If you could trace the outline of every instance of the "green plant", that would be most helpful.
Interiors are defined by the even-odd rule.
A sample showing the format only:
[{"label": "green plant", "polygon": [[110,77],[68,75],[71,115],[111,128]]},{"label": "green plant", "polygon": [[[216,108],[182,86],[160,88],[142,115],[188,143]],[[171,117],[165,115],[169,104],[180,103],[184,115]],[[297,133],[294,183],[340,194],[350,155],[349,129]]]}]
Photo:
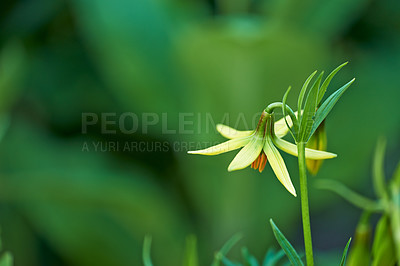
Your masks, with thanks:
[{"label": "green plant", "polygon": [[[307,149],[306,147],[311,138],[324,121],[339,99],[354,81],[353,79],[330,95],[323,103],[322,100],[333,77],[346,63],[344,63],[331,72],[326,79],[322,82],[324,72],[320,73],[309,89],[309,84],[317,72],[313,72],[306,80],[299,94],[297,104],[297,114],[285,103],[291,88],[290,86],[284,95],[282,102],[271,103],[263,111],[256,129],[252,131],[237,131],[225,126],[220,125],[216,128],[223,135],[231,139],[221,144],[202,150],[188,152],[192,154],[215,155],[243,147],[228,167],[228,171],[239,170],[250,165],[261,172],[264,168],[266,161],[270,163],[272,169],[279,180],[292,195],[297,196],[284,162],[276,147],[298,157],[298,161],[301,197],[301,208],[305,249],[307,265],[314,265],[309,209],[306,163],[306,159],[321,160],[336,157],[336,155],[322,151]],[[297,253],[272,221],[271,224],[276,238],[294,265],[302,265]],[[285,123],[287,127],[296,144],[290,143],[277,136],[275,128],[275,114],[277,109],[282,110]],[[349,241],[342,259],[344,264],[350,240]]]},{"label": "green plant", "polygon": [[[377,142],[373,163],[372,172],[374,189],[377,199],[375,200],[365,197],[353,191],[337,181],[331,180],[318,180],[315,185],[321,189],[331,190],[345,199],[355,206],[365,210],[356,229],[355,238],[355,242],[350,251],[348,266],[362,265],[374,265],[391,266],[396,264],[400,264],[400,162],[397,167],[391,179],[387,181],[384,169],[384,156],[386,148],[386,141],[381,139]],[[371,217],[374,213],[379,214],[380,218],[376,226],[372,246],[370,245],[372,228],[371,221]]]}]

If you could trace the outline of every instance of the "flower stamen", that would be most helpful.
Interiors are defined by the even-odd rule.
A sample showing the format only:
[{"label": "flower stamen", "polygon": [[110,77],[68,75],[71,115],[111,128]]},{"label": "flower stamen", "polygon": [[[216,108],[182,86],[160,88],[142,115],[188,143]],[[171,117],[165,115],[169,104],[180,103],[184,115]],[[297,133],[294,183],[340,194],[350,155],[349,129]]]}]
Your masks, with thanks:
[{"label": "flower stamen", "polygon": [[267,157],[263,151],[262,151],[257,158],[251,165],[251,168],[256,169],[254,170],[258,169],[260,173],[264,170],[267,161]]}]

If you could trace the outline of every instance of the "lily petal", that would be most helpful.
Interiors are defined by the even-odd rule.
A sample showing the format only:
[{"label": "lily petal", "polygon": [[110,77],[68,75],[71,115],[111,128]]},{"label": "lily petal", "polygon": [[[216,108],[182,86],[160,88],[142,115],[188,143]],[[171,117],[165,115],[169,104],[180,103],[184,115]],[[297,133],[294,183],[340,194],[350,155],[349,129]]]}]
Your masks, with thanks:
[{"label": "lily petal", "polygon": [[[289,129],[286,124],[284,118],[282,118],[280,119],[274,123],[274,127],[275,135],[280,138],[282,138],[287,135],[287,134],[289,131]],[[290,127],[294,126],[293,125],[293,123],[289,115],[287,115],[286,118]],[[296,110],[295,114],[297,118],[297,116],[298,112]]]},{"label": "lily petal", "polygon": [[240,131],[225,125],[221,124],[217,124],[216,128],[219,133],[223,136],[229,139],[231,139],[249,136],[255,131],[249,130],[251,131]]},{"label": "lily petal", "polygon": [[[338,156],[337,155],[333,153],[317,150],[306,148],[305,151],[305,155],[306,159],[318,160],[334,158]],[[285,152],[295,156],[298,156],[297,146],[296,145],[286,141],[277,137],[274,137],[273,140],[274,144],[280,149]]]},{"label": "lily petal", "polygon": [[294,187],[292,183],[287,169],[283,159],[279,152],[275,147],[272,141],[271,137],[267,136],[265,140],[264,149],[264,151],[266,154],[270,165],[278,179],[290,193],[296,197],[296,192]]},{"label": "lily petal", "polygon": [[237,149],[242,147],[246,145],[250,142],[251,138],[249,135],[249,137],[239,138],[233,139],[222,143],[202,150],[192,151],[188,151],[189,154],[214,155],[215,155],[223,153]]},{"label": "lily petal", "polygon": [[257,158],[262,150],[263,146],[263,142],[264,138],[261,136],[254,135],[256,136],[251,137],[251,141],[242,149],[240,151],[235,157],[228,167],[228,171],[240,170],[248,166],[257,159]]}]

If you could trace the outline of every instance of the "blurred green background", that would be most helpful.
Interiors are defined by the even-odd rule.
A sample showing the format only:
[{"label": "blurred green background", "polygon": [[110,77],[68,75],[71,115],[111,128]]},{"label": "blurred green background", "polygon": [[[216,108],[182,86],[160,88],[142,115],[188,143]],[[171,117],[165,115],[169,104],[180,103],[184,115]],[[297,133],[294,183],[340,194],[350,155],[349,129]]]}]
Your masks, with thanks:
[{"label": "blurred green background", "polygon": [[[221,122],[225,114],[229,114],[231,127],[241,113],[248,122],[269,103],[280,100],[289,84],[294,87],[288,103],[294,106],[297,93],[306,77],[316,69],[329,71],[345,61],[350,62],[331,83],[330,92],[356,76],[356,81],[327,119],[328,149],[338,154],[338,158],[325,162],[317,178],[338,179],[357,191],[372,196],[370,169],[372,153],[377,137],[386,136],[389,144],[386,162],[387,172],[392,171],[400,156],[400,113],[398,109],[400,93],[400,2],[396,0],[332,0],[328,1],[262,0],[35,0],[16,1],[9,0],[0,3],[0,184],[0,219],[2,242],[15,256],[15,265],[141,265],[142,242],[146,233],[153,236],[152,255],[155,265],[181,265],[186,235],[197,234],[201,265],[209,265],[216,250],[235,233],[242,232],[244,237],[240,245],[245,245],[260,260],[271,245],[277,246],[268,223],[271,217],[299,250],[303,247],[299,198],[292,197],[277,180],[269,167],[261,174],[251,169],[230,173],[225,171],[235,152],[213,157],[189,156],[182,144],[223,141],[215,130],[204,130],[204,117],[209,113],[215,122]],[[354,230],[361,212],[331,193],[313,189],[310,179],[311,216],[314,242],[319,260],[332,256],[338,261],[341,251]],[[132,134],[123,134],[118,127],[118,119],[125,111],[138,114],[138,130]],[[102,134],[100,118],[102,113],[115,113],[117,134]],[[110,143],[144,143],[146,150],[115,151],[104,146]],[[82,133],[82,113],[96,113],[100,121],[89,128],[86,134]],[[147,133],[142,131],[143,113],[156,113],[161,121],[149,127]],[[295,186],[299,188],[295,157],[284,155]],[[186,119],[194,123],[185,126],[195,134],[180,132],[179,113],[193,113]],[[161,118],[163,113],[168,117],[167,128],[177,134],[165,134]],[[92,142],[103,145],[105,151],[93,150]],[[156,142],[163,143],[163,151],[151,149]],[[233,248],[231,258],[239,258],[240,248]],[[84,142],[89,144],[89,151],[83,149]]]}]

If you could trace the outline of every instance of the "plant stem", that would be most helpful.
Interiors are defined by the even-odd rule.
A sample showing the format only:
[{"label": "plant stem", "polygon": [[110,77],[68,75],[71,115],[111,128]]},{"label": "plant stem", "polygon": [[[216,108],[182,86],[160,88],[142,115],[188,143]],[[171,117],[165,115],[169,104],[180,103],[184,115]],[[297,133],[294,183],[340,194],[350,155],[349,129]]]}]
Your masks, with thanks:
[{"label": "plant stem", "polygon": [[311,231],[309,211],[308,195],[307,178],[305,156],[305,149],[306,143],[302,142],[297,142],[298,154],[299,171],[300,181],[300,192],[302,217],[303,229],[306,256],[307,266],[313,266],[314,264],[312,244]]}]

